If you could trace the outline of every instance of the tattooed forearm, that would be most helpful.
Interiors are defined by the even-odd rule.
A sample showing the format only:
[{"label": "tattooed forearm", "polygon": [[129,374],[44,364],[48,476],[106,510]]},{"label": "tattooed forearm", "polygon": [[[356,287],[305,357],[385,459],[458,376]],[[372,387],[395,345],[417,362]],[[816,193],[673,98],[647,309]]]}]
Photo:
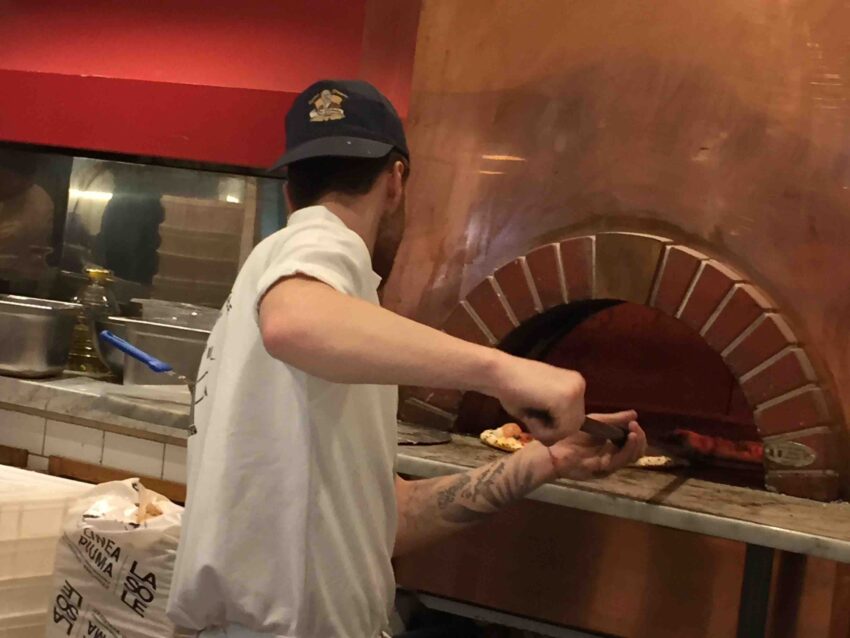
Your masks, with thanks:
[{"label": "tattooed forearm", "polygon": [[487,466],[474,477],[469,474],[460,475],[438,492],[437,500],[438,512],[445,521],[458,524],[469,524],[486,517],[525,495],[533,487],[534,473],[530,467],[516,468],[514,472],[505,472],[508,468],[508,459],[504,459]]},{"label": "tattooed forearm", "polygon": [[443,510],[454,502],[458,495],[471,481],[469,474],[462,474],[454,479],[449,485],[437,493],[437,503],[438,509]]},{"label": "tattooed forearm", "polygon": [[467,525],[475,523],[523,497],[536,487],[551,478],[553,472],[549,455],[542,446],[529,446],[522,451],[465,473],[430,479],[401,482],[398,493],[399,523],[396,541],[396,555],[401,554],[450,534]]}]

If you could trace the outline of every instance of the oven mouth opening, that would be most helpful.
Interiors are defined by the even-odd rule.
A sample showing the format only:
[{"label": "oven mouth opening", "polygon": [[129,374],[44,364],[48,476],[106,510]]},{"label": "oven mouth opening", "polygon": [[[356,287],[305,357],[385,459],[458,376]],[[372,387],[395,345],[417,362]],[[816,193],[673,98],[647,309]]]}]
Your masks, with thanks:
[{"label": "oven mouth opening", "polygon": [[[701,454],[683,443],[681,430],[735,442],[750,441],[760,444],[761,438],[754,421],[753,412],[736,379],[719,354],[694,330],[681,321],[648,306],[611,299],[590,299],[557,306],[522,323],[502,339],[498,346],[503,351],[581,372],[587,380],[586,404],[588,412],[609,412],[635,408],[653,451],[687,458],[690,466],[666,471],[716,482],[763,489],[765,484],[764,464],[758,459],[734,460],[711,454]],[[477,435],[483,430],[516,420],[506,413],[495,399],[468,391],[461,400],[454,428],[456,432]]]}]

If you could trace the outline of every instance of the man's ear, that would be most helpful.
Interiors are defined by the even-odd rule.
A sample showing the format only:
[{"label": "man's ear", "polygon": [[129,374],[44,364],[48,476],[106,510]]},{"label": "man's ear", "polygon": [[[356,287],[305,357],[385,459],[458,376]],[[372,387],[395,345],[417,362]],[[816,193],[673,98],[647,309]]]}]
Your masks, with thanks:
[{"label": "man's ear", "polygon": [[393,210],[400,204],[404,193],[404,181],[405,167],[402,161],[395,161],[392,166],[387,184],[387,191],[390,209]]}]

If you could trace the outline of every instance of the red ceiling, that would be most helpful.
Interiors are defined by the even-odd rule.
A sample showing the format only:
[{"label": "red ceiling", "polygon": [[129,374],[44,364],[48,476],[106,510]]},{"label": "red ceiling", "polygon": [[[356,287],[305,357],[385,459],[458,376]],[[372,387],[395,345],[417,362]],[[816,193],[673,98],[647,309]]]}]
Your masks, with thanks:
[{"label": "red ceiling", "polygon": [[64,0],[5,0],[0,25],[0,140],[259,167],[270,165],[283,148],[283,117],[294,95],[316,79],[327,77],[363,77],[376,83],[406,114],[420,2],[381,0],[243,0],[239,3],[208,0],[147,0],[143,3],[106,0],[69,3]]}]

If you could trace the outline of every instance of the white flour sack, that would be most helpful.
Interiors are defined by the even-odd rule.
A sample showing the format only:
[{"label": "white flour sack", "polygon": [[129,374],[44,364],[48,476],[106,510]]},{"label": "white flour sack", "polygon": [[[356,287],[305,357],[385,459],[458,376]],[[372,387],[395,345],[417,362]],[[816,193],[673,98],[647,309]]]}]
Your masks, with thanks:
[{"label": "white flour sack", "polygon": [[179,635],[165,614],[180,531],[182,508],[160,495],[145,488],[137,478],[98,485],[79,499],[70,509],[57,550],[54,581],[46,638],[168,638]]}]

